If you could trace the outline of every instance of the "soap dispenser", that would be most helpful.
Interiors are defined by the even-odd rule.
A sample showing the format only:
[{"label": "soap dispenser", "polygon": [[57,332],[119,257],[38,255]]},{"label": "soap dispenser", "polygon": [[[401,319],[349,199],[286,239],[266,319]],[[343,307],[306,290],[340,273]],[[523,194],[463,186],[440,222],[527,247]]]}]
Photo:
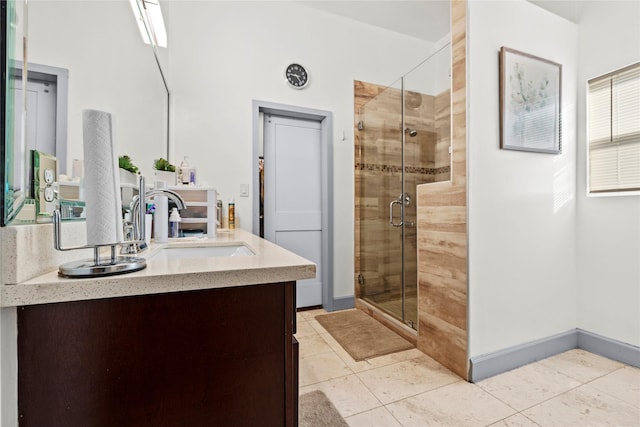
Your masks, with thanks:
[{"label": "soap dispenser", "polygon": [[180,228],[181,218],[179,213],[177,207],[173,207],[169,220],[170,225],[169,230],[169,237],[176,238],[180,237]]}]

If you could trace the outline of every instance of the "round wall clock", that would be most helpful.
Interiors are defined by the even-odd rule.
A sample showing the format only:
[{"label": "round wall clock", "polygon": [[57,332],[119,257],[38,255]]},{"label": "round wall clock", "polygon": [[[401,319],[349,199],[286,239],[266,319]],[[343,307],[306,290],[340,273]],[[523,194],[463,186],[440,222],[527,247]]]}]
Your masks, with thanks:
[{"label": "round wall clock", "polygon": [[309,75],[306,69],[302,65],[295,63],[293,63],[286,67],[285,77],[290,86],[296,89],[303,89],[308,85],[309,81]]}]

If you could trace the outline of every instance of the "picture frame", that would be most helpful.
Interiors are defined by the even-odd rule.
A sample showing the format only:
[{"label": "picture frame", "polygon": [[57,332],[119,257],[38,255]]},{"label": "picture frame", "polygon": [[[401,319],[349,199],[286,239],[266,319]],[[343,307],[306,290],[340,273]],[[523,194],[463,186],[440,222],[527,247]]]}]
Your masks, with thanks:
[{"label": "picture frame", "polygon": [[557,154],[561,153],[561,103],[562,81],[562,65],[536,56],[503,46],[499,51],[500,143],[500,149]]}]

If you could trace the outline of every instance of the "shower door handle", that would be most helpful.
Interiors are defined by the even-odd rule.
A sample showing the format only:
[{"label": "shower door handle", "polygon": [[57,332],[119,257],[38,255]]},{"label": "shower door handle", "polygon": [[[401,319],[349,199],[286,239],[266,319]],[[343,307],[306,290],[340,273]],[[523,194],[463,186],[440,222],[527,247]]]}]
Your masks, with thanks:
[{"label": "shower door handle", "polygon": [[394,227],[401,227],[403,224],[401,220],[399,223],[395,223],[394,220],[394,205],[396,204],[400,205],[402,211],[403,206],[402,197],[400,199],[391,201],[389,207],[389,220],[390,224]]}]

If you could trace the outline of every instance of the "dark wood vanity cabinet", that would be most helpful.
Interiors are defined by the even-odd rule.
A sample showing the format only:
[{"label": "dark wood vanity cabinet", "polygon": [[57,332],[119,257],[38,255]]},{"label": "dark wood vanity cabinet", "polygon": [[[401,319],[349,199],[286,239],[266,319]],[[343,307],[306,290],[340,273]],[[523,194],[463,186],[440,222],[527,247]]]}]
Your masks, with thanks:
[{"label": "dark wood vanity cabinet", "polygon": [[298,401],[297,344],[293,335],[295,328],[295,282],[225,288],[26,306],[18,307],[18,406],[20,427],[160,426],[278,426],[296,426]]}]

